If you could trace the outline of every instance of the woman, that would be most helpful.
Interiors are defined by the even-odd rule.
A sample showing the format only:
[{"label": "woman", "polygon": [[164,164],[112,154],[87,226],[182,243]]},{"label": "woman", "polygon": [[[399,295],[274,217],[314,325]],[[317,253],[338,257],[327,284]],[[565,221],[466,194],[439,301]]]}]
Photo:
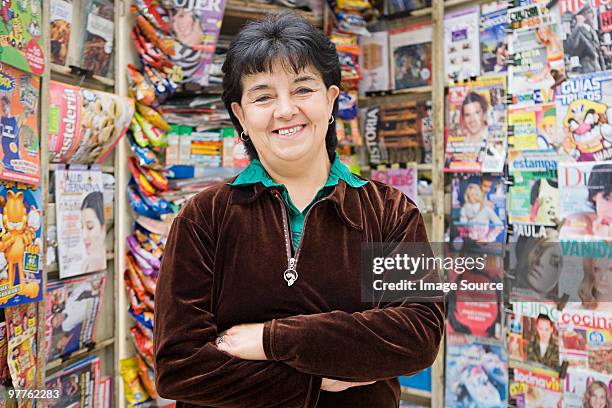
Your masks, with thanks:
[{"label": "woman", "polygon": [[525,288],[535,292],[532,294],[538,299],[545,298],[551,300],[556,300],[559,296],[558,292],[559,278],[563,268],[563,259],[559,242],[559,237],[555,229],[547,229],[546,237],[534,238],[536,237],[520,237],[517,242],[515,248],[515,257],[517,262],[515,270],[517,275],[516,287]]},{"label": "woman", "polygon": [[155,308],[155,357],[157,390],[161,396],[179,401],[177,407],[398,407],[400,390],[396,376],[419,371],[431,365],[436,357],[443,329],[443,305],[439,303],[363,303],[361,298],[360,251],[362,242],[427,242],[423,220],[414,203],[396,189],[352,175],[334,153],[337,142],[334,117],[338,108],[340,69],[334,45],[324,35],[299,16],[285,14],[247,25],[232,42],[224,66],[224,102],[251,158],[251,164],[230,183],[217,184],[188,201],[174,221],[169,235],[156,291]]},{"label": "woman", "polygon": [[555,326],[548,316],[541,314],[537,318],[535,324],[535,333],[532,337],[529,343],[527,357],[528,361],[542,364],[554,369],[557,369],[559,365],[559,356],[558,341],[556,337],[556,331]]},{"label": "woman", "polygon": [[86,257],[84,264],[86,272],[98,271],[106,269],[106,253],[105,238],[106,234],[105,227],[103,197],[103,193],[96,191],[88,194],[83,201],[81,207],[81,221],[83,242],[85,247]]},{"label": "woman", "polygon": [[612,311],[612,260],[606,257],[602,258],[583,257],[583,277],[578,292],[580,298],[584,307],[588,309],[607,311]]},{"label": "woman", "polygon": [[601,381],[591,381],[588,385],[585,393],[583,397],[583,401],[582,408],[612,408],[612,401],[609,390],[605,383]]},{"label": "woman", "polygon": [[478,242],[496,242],[498,235],[503,231],[503,223],[491,206],[487,204],[483,190],[481,190],[481,186],[475,183],[469,183],[464,194],[464,203],[460,211],[460,223],[468,228],[469,232],[469,238]]}]

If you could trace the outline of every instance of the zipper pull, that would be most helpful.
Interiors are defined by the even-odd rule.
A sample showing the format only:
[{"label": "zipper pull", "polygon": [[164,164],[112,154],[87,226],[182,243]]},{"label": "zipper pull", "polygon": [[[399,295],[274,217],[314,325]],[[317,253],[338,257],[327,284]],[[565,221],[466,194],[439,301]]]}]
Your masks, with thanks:
[{"label": "zipper pull", "polygon": [[289,265],[288,269],[284,272],[284,278],[287,283],[288,286],[292,286],[298,278],[298,274],[296,270],[295,269],[296,259],[292,256],[289,261]]}]

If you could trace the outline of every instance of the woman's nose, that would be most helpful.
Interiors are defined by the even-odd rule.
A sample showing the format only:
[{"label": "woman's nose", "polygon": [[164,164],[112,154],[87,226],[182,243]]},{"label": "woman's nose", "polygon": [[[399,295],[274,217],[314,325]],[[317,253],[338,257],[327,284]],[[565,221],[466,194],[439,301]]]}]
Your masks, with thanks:
[{"label": "woman's nose", "polygon": [[275,118],[282,119],[289,119],[293,117],[298,111],[297,107],[293,101],[290,97],[278,97],[278,103],[275,112]]}]

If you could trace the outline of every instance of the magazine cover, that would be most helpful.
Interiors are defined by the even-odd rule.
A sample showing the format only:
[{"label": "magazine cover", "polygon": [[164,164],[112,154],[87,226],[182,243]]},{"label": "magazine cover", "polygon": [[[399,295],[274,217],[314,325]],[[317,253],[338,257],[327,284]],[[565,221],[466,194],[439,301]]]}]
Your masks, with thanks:
[{"label": "magazine cover", "polygon": [[607,375],[587,370],[581,369],[569,368],[563,383],[563,408],[587,408],[604,407],[609,406],[612,400],[612,375]]},{"label": "magazine cover", "polygon": [[494,2],[482,5],[480,21],[480,43],[481,73],[484,75],[502,73],[507,71],[508,59],[508,42],[506,30],[508,25],[508,21],[507,4],[502,2]]},{"label": "magazine cover", "polygon": [[510,367],[541,367],[556,370],[560,368],[559,349],[559,339],[557,325],[559,318],[559,312],[554,302],[522,302],[512,301],[510,309],[506,311],[506,325],[507,339]]},{"label": "magazine cover", "polygon": [[36,383],[36,371],[37,367],[36,363],[37,355],[36,335],[37,325],[37,303],[30,303],[5,309],[8,331],[8,365],[12,380],[13,386],[18,389],[33,389]]},{"label": "magazine cover", "polygon": [[8,368],[8,363],[7,359],[8,355],[8,347],[7,324],[5,320],[0,323],[0,384],[7,384],[10,379],[10,372]]},{"label": "magazine cover", "polygon": [[472,251],[502,254],[505,240],[506,232],[505,222],[506,218],[506,190],[500,176],[460,174],[455,174],[451,183],[451,190],[452,198],[450,239],[454,250]]},{"label": "magazine cover", "polygon": [[225,9],[225,0],[218,0],[213,2],[201,1],[171,0],[172,6],[171,24],[172,34],[175,41],[175,55],[171,56],[172,63],[182,69],[183,82],[192,82],[202,85],[208,85],[208,79],[210,66],[213,59]]},{"label": "magazine cover", "polygon": [[61,163],[69,163],[90,164],[104,160],[127,130],[130,124],[134,111],[134,103],[132,99],[104,92],[80,88],[58,82],[51,81],[50,86],[51,92],[49,108],[49,150],[52,162]]},{"label": "magazine cover", "polygon": [[505,76],[492,76],[482,77],[474,81],[449,86],[448,93],[446,117],[447,129],[445,156],[445,172],[502,172],[505,161],[507,145],[507,118]]},{"label": "magazine cover", "polygon": [[55,173],[55,192],[58,247],[60,278],[65,278],[90,272],[106,270],[106,245],[105,241],[106,229],[104,214],[102,173],[99,169],[58,169]]},{"label": "magazine cover", "polygon": [[359,64],[361,71],[362,78],[359,82],[359,91],[362,96],[369,92],[387,91],[390,87],[389,78],[389,62],[388,31],[380,31],[378,32],[372,32],[370,37],[364,36],[359,36],[359,43],[361,51],[359,58]]},{"label": "magazine cover", "polygon": [[40,182],[39,110],[38,106],[40,83],[40,78],[11,67],[5,64],[0,63],[0,128],[2,147],[0,151],[0,178],[36,185]]},{"label": "magazine cover", "polygon": [[509,37],[509,51],[512,61],[508,68],[508,93],[519,98],[525,95],[530,95],[537,91],[552,89],[566,78],[563,56],[563,46],[561,41],[557,24],[552,23],[535,26],[529,29],[511,33]]},{"label": "magazine cover", "polygon": [[572,159],[578,161],[602,161],[612,159],[612,76],[610,71],[576,76],[567,80],[557,87],[556,94],[558,128],[563,134],[563,147]]},{"label": "magazine cover", "polygon": [[97,356],[91,356],[65,368],[47,378],[45,382],[45,389],[60,390],[60,398],[54,399],[46,400],[46,408],[93,408],[97,407],[98,396],[101,372],[100,361]]},{"label": "magazine cover", "polygon": [[431,59],[432,51],[432,27],[431,23],[425,22],[394,29],[389,31],[389,50],[391,62],[391,89],[397,90],[417,87],[431,85],[432,73]]},{"label": "magazine cover", "polygon": [[507,355],[503,343],[469,336],[449,335],[447,339],[446,358],[445,408],[507,408],[508,368]]},{"label": "magazine cover", "polygon": [[560,205],[557,175],[558,157],[555,152],[532,152],[510,151],[508,159],[509,172],[512,182],[508,189],[509,194],[508,207],[509,223],[542,225],[547,226],[556,226],[560,219],[559,207]]},{"label": "magazine cover", "polygon": [[50,361],[78,350],[95,341],[95,334],[98,317],[101,309],[105,286],[105,273],[99,273],[82,277],[59,281],[50,281],[47,286],[46,317],[47,315],[46,330],[50,339],[47,352],[47,360]]},{"label": "magazine cover", "polygon": [[508,142],[509,150],[516,150],[529,152],[536,151],[560,151],[563,140],[562,134],[557,127],[556,104],[552,103],[544,103],[530,106],[522,106],[510,105],[508,111]]},{"label": "magazine cover", "polygon": [[0,7],[0,63],[11,65],[16,68],[35,75],[42,75],[45,68],[45,60],[42,33],[42,0],[21,1],[11,0],[2,0]]},{"label": "magazine cover", "polygon": [[572,73],[592,73],[612,69],[612,58],[610,58],[610,52],[612,24],[610,17],[612,6],[609,2],[598,0],[561,0],[559,9],[562,25],[562,36],[567,70]]},{"label": "magazine cover", "polygon": [[[455,290],[448,293],[447,302],[447,316],[446,333],[451,334],[456,333],[476,336],[482,338],[493,338],[502,341],[502,318],[503,312],[502,299],[503,295],[501,291],[487,290],[468,290],[463,287],[463,281],[471,284],[498,283],[502,282],[504,261],[501,255],[490,255],[485,258],[483,269],[476,267],[469,269],[462,266],[447,271],[448,275],[447,281],[457,283],[459,290]],[[464,253],[448,253],[447,256],[463,257]]]},{"label": "magazine cover", "polygon": [[563,396],[561,381],[557,372],[552,370],[532,367],[526,368],[512,368],[511,373],[513,378],[510,381],[509,391],[511,406],[519,408],[534,408],[538,407],[555,408],[562,408]]},{"label": "magazine cover", "polygon": [[113,398],[112,386],[113,380],[112,376],[106,376],[100,380],[100,384],[98,398],[98,403],[97,408],[111,408],[111,402]]},{"label": "magazine cover", "polygon": [[560,163],[559,167],[560,213],[563,223],[560,231],[562,239],[572,239],[580,241],[592,239],[602,239],[609,240],[612,236],[612,213],[610,209],[609,200],[612,190],[612,161],[604,162]]},{"label": "magazine cover", "polygon": [[506,272],[507,282],[509,286],[510,300],[536,301],[545,299],[556,300],[559,296],[560,277],[563,272],[563,256],[559,243],[559,235],[556,227],[546,227],[541,225],[523,224],[513,224],[509,236],[507,248],[508,262]]},{"label": "magazine cover", "polygon": [[370,179],[380,181],[386,184],[397,188],[416,203],[418,202],[418,193],[417,193],[418,177],[417,164],[413,162],[411,163],[406,163],[401,166],[391,166],[391,168],[382,167],[371,171]]},{"label": "magazine cover", "polygon": [[94,75],[109,76],[112,72],[112,58],[114,46],[114,15],[115,7],[114,0],[83,0],[81,6],[81,19],[84,29],[81,53],[82,59],[80,63],[81,68],[91,71]]},{"label": "magazine cover", "polygon": [[72,26],[73,16],[73,7],[72,0],[50,0],[50,41],[51,63],[61,65],[66,65]]},{"label": "magazine cover", "polygon": [[444,28],[445,82],[451,82],[459,81],[480,75],[480,55],[479,32],[479,6],[475,6],[445,13],[444,20]]},{"label": "magazine cover", "polygon": [[[609,325],[610,305],[595,305],[593,301],[568,303],[561,313],[558,322],[560,341],[560,359],[567,362],[571,368],[588,370],[612,376],[612,329]],[[606,308],[596,306],[608,306]]]},{"label": "magazine cover", "polygon": [[0,180],[0,207],[1,211],[0,238],[0,307],[14,306],[24,303],[39,301],[42,297],[41,289],[42,281],[42,226],[41,191],[36,187],[30,187],[12,182]]}]

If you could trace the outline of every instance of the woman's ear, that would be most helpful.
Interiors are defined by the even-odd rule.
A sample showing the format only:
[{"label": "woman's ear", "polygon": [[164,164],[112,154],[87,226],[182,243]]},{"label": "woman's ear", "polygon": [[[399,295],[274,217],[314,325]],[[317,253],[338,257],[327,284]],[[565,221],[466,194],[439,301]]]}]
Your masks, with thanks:
[{"label": "woman's ear", "polygon": [[331,85],[327,90],[328,105],[328,109],[331,116],[331,114],[335,100],[338,98],[340,91],[339,87],[335,85]]},{"label": "woman's ear", "polygon": [[231,108],[233,113],[239,121],[241,126],[244,131],[246,131],[246,128],[244,118],[244,113],[242,108],[240,104],[236,102],[232,102],[231,104]]}]

